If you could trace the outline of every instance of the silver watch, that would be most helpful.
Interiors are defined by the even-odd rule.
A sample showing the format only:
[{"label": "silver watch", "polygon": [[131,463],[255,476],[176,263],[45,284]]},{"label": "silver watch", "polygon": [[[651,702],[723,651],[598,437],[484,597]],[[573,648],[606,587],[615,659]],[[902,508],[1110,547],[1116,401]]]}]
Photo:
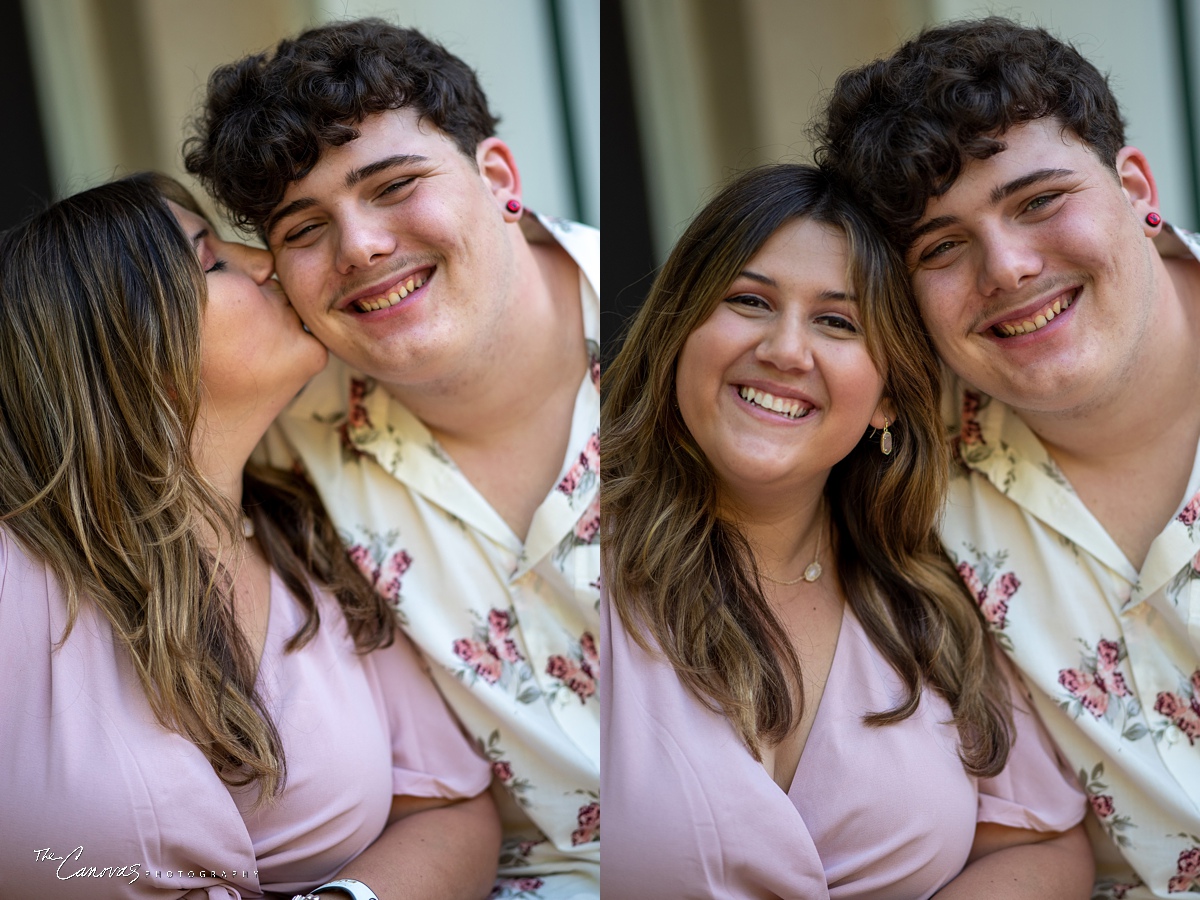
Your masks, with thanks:
[{"label": "silver watch", "polygon": [[354,900],[378,900],[374,892],[364,883],[358,880],[345,878],[326,883],[314,889],[306,895],[295,895],[292,900],[326,900],[318,895],[334,891],[341,891],[348,895]]}]

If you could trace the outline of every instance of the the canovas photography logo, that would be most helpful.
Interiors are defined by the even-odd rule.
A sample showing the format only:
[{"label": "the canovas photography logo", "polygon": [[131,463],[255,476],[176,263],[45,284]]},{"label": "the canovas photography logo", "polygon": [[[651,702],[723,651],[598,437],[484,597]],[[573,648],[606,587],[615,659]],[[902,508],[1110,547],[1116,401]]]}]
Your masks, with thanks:
[{"label": "the canovas photography logo", "polygon": [[185,878],[258,878],[258,870],[217,869],[213,867],[172,870],[156,870],[149,866],[143,867],[141,863],[117,866],[113,865],[101,866],[89,864],[83,861],[84,848],[81,844],[64,855],[55,854],[49,847],[34,851],[36,860],[54,865],[56,878],[66,881],[75,878],[129,878],[128,884],[134,884],[143,873],[158,879]]},{"label": "the canovas photography logo", "polygon": [[55,854],[49,847],[34,851],[37,861],[55,864],[55,875],[60,880],[69,880],[75,878],[129,878],[128,884],[134,884],[140,875],[141,864],[114,866],[99,866],[83,863],[84,848],[80,845],[64,855]]}]

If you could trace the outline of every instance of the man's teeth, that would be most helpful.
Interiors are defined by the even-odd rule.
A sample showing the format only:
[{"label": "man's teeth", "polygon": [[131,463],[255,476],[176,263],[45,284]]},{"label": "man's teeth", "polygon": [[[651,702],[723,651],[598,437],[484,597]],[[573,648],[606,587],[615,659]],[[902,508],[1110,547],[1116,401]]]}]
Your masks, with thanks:
[{"label": "man's teeth", "polygon": [[373,299],[356,301],[355,305],[360,311],[369,312],[393,306],[425,283],[427,278],[424,275],[408,279],[408,280],[386,296]]},{"label": "man's teeth", "polygon": [[776,397],[769,393],[746,386],[742,386],[739,391],[740,396],[745,400],[761,407],[781,414],[791,418],[802,418],[812,411],[812,407],[804,406],[799,400],[792,400]]},{"label": "man's teeth", "polygon": [[1027,320],[1020,322],[1003,323],[994,327],[1002,336],[1013,336],[1022,334],[1031,333],[1043,327],[1051,321],[1060,313],[1072,305],[1076,295],[1072,293],[1064,299],[1060,298]]}]

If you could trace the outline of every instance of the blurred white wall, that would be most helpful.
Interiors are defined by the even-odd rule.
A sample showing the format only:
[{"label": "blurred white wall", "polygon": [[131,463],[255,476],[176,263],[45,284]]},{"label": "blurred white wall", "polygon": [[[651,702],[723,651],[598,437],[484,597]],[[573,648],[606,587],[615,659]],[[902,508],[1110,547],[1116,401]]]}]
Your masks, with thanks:
[{"label": "blurred white wall", "polygon": [[[624,0],[622,7],[628,39],[637,116],[647,174],[647,198],[656,260],[661,262],[691,216],[733,172],[764,162],[809,160],[811,149],[805,130],[840,72],[891,52],[901,42],[934,22],[996,13],[1041,26],[1075,44],[1101,71],[1108,71],[1128,124],[1128,140],[1148,154],[1162,194],[1162,206],[1167,219],[1190,228],[1200,226],[1192,195],[1173,0],[1047,0],[981,3],[970,0]],[[1200,3],[1188,0],[1193,11],[1192,47],[1200,48]]]},{"label": "blurred white wall", "polygon": [[513,147],[522,176],[526,203],[536,211],[576,218],[599,225],[599,0],[524,0],[440,0],[138,0],[24,0],[55,196],[62,196],[110,178],[143,168],[159,169],[195,186],[183,173],[180,149],[186,121],[200,104],[208,73],[217,65],[266,48],[309,25],[336,19],[377,15],[401,25],[419,28],[476,68],[493,110],[501,117],[500,134]]}]

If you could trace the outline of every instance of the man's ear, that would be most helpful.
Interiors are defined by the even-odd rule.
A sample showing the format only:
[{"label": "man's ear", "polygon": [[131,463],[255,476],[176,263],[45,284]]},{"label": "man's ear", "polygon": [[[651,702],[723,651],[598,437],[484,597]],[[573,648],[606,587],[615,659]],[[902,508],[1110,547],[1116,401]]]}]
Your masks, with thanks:
[{"label": "man's ear", "polygon": [[479,143],[476,152],[476,163],[481,176],[502,208],[511,200],[521,201],[521,182],[519,172],[511,150],[505,142],[496,137],[490,137]]},{"label": "man's ear", "polygon": [[1148,235],[1156,234],[1158,229],[1144,222],[1148,213],[1159,213],[1159,199],[1155,180],[1148,161],[1142,151],[1133,146],[1126,146],[1119,151],[1116,158],[1116,169],[1123,191],[1129,200],[1135,215],[1142,224]]}]

